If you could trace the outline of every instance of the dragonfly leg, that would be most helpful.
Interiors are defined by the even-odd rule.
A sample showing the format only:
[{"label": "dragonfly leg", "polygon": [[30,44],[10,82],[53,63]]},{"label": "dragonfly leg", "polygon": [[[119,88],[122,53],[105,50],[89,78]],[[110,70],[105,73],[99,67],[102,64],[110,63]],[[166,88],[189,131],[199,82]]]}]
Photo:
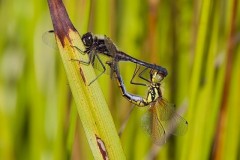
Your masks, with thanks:
[{"label": "dragonfly leg", "polygon": [[144,76],[143,78],[143,74],[147,71],[148,67],[145,68],[145,69],[141,71],[138,75],[138,77],[150,83],[152,82],[150,80],[145,78]]},{"label": "dragonfly leg", "polygon": [[[82,63],[80,64],[89,65],[91,63],[93,58],[94,58],[95,54],[96,53],[93,53],[89,52],[89,60],[87,61],[85,61],[77,59],[71,59],[71,61],[76,61]],[[88,52],[85,51],[82,51],[82,50],[75,46],[71,46],[76,49],[77,49],[77,51],[84,55]]]},{"label": "dragonfly leg", "polygon": [[79,52],[84,55],[86,54],[86,52],[81,50],[81,49],[76,46],[70,46],[78,50],[78,52]]},{"label": "dragonfly leg", "polygon": [[77,59],[71,59],[71,61],[75,61],[80,62],[80,63],[85,65],[89,65],[91,63],[90,59],[89,61],[84,61]]},{"label": "dragonfly leg", "polygon": [[143,83],[133,82],[133,81],[136,76],[138,71],[140,70],[140,66],[138,67],[137,63],[136,65],[133,76],[132,77],[130,83],[136,85],[140,85],[145,86],[147,85]]},{"label": "dragonfly leg", "polygon": [[85,65],[89,65],[91,62],[93,64],[95,60],[95,56],[98,56],[95,50],[93,50],[88,52],[87,52],[84,54],[88,53],[89,59],[88,61],[85,61],[77,59],[70,59],[73,61],[77,61]]},{"label": "dragonfly leg", "polygon": [[[103,71],[99,74],[96,76],[96,78],[91,81],[88,85],[89,86],[95,81],[106,71],[106,67],[105,66],[97,54],[95,54],[94,59],[96,55],[97,59],[100,63],[103,69]],[[91,63],[91,59],[90,57],[90,61]]]}]

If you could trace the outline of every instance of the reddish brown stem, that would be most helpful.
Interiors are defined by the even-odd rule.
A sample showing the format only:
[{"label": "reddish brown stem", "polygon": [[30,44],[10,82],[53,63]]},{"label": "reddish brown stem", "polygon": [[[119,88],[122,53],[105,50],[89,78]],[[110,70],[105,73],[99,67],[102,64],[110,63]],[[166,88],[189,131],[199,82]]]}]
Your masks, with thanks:
[{"label": "reddish brown stem", "polygon": [[213,150],[213,159],[221,159],[221,156],[223,152],[224,144],[224,139],[223,137],[224,131],[226,128],[227,108],[227,104],[229,97],[229,91],[231,79],[232,71],[233,60],[234,46],[234,40],[236,32],[236,18],[237,12],[238,0],[234,0],[233,9],[232,11],[231,24],[230,32],[228,41],[226,61],[227,62],[226,67],[226,71],[223,89],[222,100],[221,106],[220,109],[219,119],[216,132],[215,145],[214,149]]}]

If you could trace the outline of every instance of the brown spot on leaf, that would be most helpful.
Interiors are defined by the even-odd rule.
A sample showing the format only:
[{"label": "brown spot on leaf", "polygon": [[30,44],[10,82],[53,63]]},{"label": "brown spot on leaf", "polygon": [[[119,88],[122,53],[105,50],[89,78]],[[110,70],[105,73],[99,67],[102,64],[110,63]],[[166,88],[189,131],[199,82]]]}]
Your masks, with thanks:
[{"label": "brown spot on leaf", "polygon": [[96,135],[95,135],[98,146],[102,155],[104,160],[109,160],[109,159],[105,145],[101,138],[100,138]]},{"label": "brown spot on leaf", "polygon": [[86,80],[83,72],[80,66],[80,74],[85,84],[86,84]]}]

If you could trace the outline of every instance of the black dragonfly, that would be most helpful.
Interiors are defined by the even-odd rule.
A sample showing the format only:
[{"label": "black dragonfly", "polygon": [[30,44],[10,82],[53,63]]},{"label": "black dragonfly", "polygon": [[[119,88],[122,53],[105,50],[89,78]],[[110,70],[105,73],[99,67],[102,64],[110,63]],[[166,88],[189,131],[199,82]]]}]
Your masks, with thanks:
[{"label": "black dragonfly", "polygon": [[[153,64],[139,60],[119,50],[116,50],[116,53],[113,54],[113,53],[109,51],[106,45],[107,41],[112,41],[106,35],[102,36],[97,36],[90,32],[85,33],[81,38],[83,43],[85,47],[85,50],[83,51],[76,46],[71,46],[77,49],[81,54],[88,54],[89,58],[89,60],[88,61],[84,61],[79,59],[72,59],[73,61],[77,61],[83,64],[87,65],[91,64],[96,68],[102,71],[96,78],[89,83],[89,85],[90,85],[104,73],[106,72],[106,67],[104,63],[101,59],[99,55],[103,55],[106,56],[111,59],[111,61],[119,62],[120,61],[129,61],[141,66],[145,67],[147,69],[152,69],[156,70],[161,73],[163,77],[166,77],[168,74],[167,70],[164,68],[155,64]],[[48,41],[46,37],[47,36],[54,36],[54,31],[52,30],[44,34],[44,38],[43,38],[45,42]],[[101,67],[101,68],[95,66],[100,63]]]}]

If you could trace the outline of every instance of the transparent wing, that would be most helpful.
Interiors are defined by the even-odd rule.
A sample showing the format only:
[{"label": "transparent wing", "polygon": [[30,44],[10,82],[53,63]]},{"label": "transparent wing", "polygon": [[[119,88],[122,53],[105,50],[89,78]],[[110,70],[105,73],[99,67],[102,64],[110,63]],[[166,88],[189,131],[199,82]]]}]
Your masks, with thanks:
[{"label": "transparent wing", "polygon": [[166,141],[166,136],[167,138],[166,132],[164,128],[164,127],[159,119],[155,113],[155,111],[150,108],[143,116],[142,119],[142,128],[150,135],[153,142],[158,145],[163,145]]},{"label": "transparent wing", "polygon": [[113,57],[115,57],[116,53],[117,55],[117,50],[116,46],[111,40],[109,37],[105,36],[104,38],[104,42],[108,50],[112,56]]},{"label": "transparent wing", "polygon": [[[111,68],[109,67],[110,66],[105,63],[112,60],[111,59],[111,58],[108,57],[101,54],[98,55],[104,66],[105,66],[106,70],[104,73],[109,75],[111,72]],[[103,67],[101,63],[97,58],[98,57],[94,57],[94,60],[92,62],[92,66],[96,69],[101,72],[104,70]]]},{"label": "transparent wing", "polygon": [[[57,45],[55,39],[55,35],[53,30],[50,30],[48,31],[44,33],[43,32],[42,38],[43,42],[50,47],[54,49],[57,49]],[[106,71],[105,72],[106,74],[110,74],[111,70],[109,66],[105,64],[107,61],[111,61],[109,60],[111,59],[106,56],[96,53],[93,54],[98,54],[100,59],[106,67]],[[104,70],[102,66],[100,61],[95,57],[93,57],[93,59],[92,64],[94,68],[101,72]]]},{"label": "transparent wing", "polygon": [[161,100],[156,103],[156,115],[157,113],[160,120],[164,126],[165,130],[166,128],[167,133],[175,135],[182,135],[186,133],[188,126],[188,122],[176,112],[174,105],[167,102],[168,101],[161,98]]},{"label": "transparent wing", "polygon": [[[117,50],[116,46],[111,40],[109,37],[105,36],[104,38],[104,42],[106,46],[108,51],[109,51],[110,55],[112,55],[112,60],[111,61],[112,65],[117,65],[118,62],[116,62],[115,57],[117,54]],[[110,75],[112,79],[113,74],[113,70],[111,67],[111,72]]]},{"label": "transparent wing", "polygon": [[48,31],[44,33],[43,32],[42,38],[43,42],[50,47],[54,49],[57,49],[57,43],[56,45],[55,35],[53,30],[50,30]]},{"label": "transparent wing", "polygon": [[162,99],[160,102],[157,102],[149,108],[148,112],[145,113],[142,118],[142,126],[145,131],[150,135],[154,143],[158,145],[161,145],[165,143],[167,138],[168,137],[172,134],[173,135],[182,135],[186,133],[188,127],[188,123],[184,118],[177,114],[172,104],[167,103],[167,101]]}]

